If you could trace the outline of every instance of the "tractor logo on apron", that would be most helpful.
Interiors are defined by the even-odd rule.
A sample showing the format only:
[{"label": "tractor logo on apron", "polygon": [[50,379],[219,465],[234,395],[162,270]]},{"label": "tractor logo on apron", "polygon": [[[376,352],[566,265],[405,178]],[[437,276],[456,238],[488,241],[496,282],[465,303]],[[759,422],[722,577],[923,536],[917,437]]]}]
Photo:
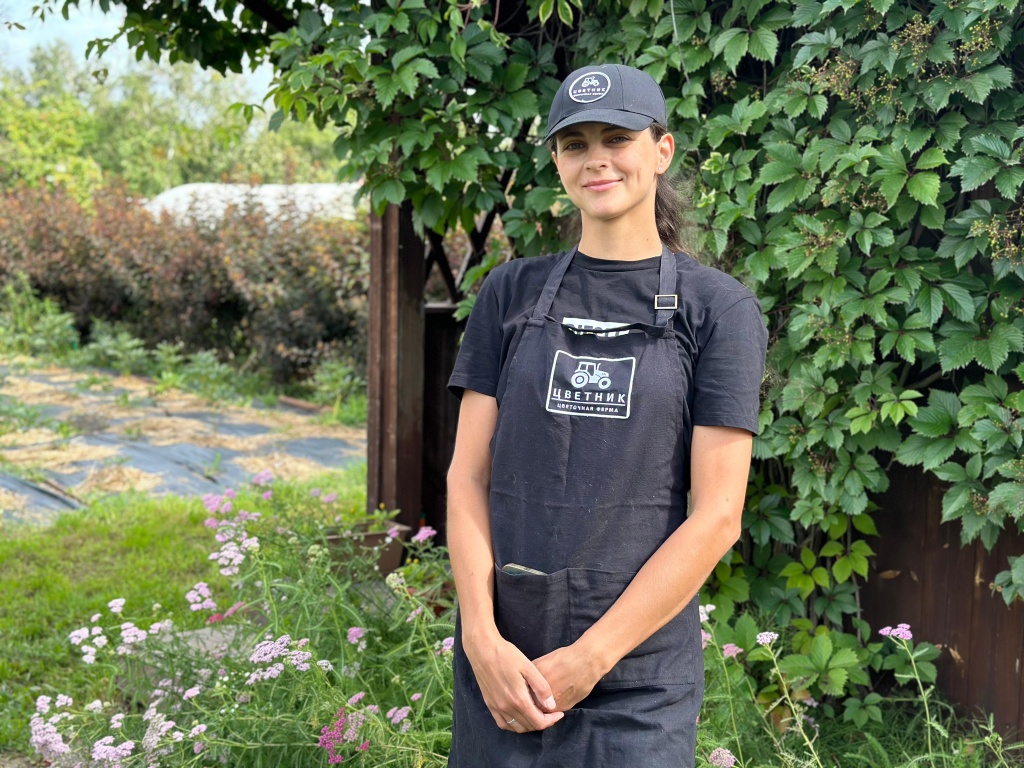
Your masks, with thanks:
[{"label": "tractor logo on apron", "polygon": [[631,398],[636,361],[636,357],[606,358],[587,356],[574,356],[557,349],[552,366],[546,405],[546,411],[567,415],[627,419],[630,413]]}]

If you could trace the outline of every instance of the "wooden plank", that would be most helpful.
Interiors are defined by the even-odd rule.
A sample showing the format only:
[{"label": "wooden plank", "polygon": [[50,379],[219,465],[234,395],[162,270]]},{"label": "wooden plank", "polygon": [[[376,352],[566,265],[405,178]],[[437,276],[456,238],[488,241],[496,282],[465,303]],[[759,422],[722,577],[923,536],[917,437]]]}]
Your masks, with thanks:
[{"label": "wooden plank", "polygon": [[382,504],[389,509],[400,509],[399,521],[414,527],[419,526],[421,511],[423,356],[423,306],[424,260],[423,245],[413,232],[410,206],[407,202],[402,207],[388,206],[383,216],[371,218],[371,266],[369,300],[368,389],[368,510],[372,511]]},{"label": "wooden plank", "polygon": [[465,326],[465,321],[456,322],[453,316],[455,305],[449,303],[427,304],[425,311],[426,324],[424,386],[424,424],[423,489],[422,506],[426,522],[439,531],[439,543],[444,541],[447,494],[446,478],[453,451],[458,417],[459,401],[447,391],[447,383],[455,364],[459,338]]},{"label": "wooden plank", "polygon": [[890,489],[876,499],[879,509],[874,517],[880,536],[877,541],[871,542],[876,551],[873,569],[864,587],[862,598],[865,617],[875,632],[883,626],[906,622],[913,626],[920,624],[922,579],[923,570],[920,563],[922,531],[926,512],[922,507],[926,487],[919,473],[908,472],[905,468],[895,466],[890,470]]},{"label": "wooden plank", "polygon": [[[946,627],[944,632],[930,639],[944,647],[944,654],[939,658],[940,687],[951,699],[962,704],[969,702],[969,685],[974,657],[972,645],[974,618],[973,612],[974,608],[972,580],[976,561],[976,550],[972,547],[961,547],[959,523],[941,524],[941,505],[931,513],[935,525],[940,526],[942,533],[942,548],[946,556],[946,572],[944,578],[935,585],[946,605]],[[936,488],[941,496],[944,487],[935,484]]]},{"label": "wooden plank", "polygon": [[987,604],[991,606],[991,611],[997,654],[992,660],[995,693],[993,711],[997,713],[997,725],[1004,731],[1016,730],[1024,734],[1024,713],[1021,709],[1021,699],[1024,686],[1024,605],[1018,601],[1008,608],[999,593],[992,593],[991,586],[996,574],[1008,567],[1007,563],[1008,557],[1024,555],[1024,537],[1016,532],[1005,532],[987,559],[986,568],[982,574]]}]

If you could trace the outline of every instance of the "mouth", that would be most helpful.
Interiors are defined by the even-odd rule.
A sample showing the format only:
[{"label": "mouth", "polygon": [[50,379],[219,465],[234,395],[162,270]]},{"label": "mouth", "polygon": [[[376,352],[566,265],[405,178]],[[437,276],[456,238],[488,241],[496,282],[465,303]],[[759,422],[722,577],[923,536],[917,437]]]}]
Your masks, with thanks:
[{"label": "mouth", "polygon": [[620,182],[616,179],[612,179],[610,180],[598,180],[589,182],[583,185],[585,190],[598,192],[608,190],[612,188]]}]

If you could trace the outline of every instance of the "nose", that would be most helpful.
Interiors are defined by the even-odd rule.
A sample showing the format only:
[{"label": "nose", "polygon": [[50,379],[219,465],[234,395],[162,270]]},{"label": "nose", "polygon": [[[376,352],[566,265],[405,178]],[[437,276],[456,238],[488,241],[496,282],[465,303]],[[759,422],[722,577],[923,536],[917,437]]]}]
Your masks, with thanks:
[{"label": "nose", "polygon": [[585,167],[588,169],[599,169],[607,166],[609,157],[608,149],[600,142],[589,147],[585,161]]}]

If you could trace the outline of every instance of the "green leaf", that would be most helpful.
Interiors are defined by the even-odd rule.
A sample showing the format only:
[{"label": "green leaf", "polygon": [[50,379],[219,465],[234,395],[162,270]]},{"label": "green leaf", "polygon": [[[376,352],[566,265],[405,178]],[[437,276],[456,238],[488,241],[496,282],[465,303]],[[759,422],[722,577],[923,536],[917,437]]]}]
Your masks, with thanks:
[{"label": "green leaf", "polygon": [[405,200],[406,194],[404,183],[396,179],[386,179],[374,188],[373,193],[374,202],[378,203],[382,201],[386,203],[400,204]]},{"label": "green leaf", "polygon": [[763,28],[758,28],[751,34],[749,42],[749,52],[756,59],[769,63],[774,62],[777,54],[779,45],[778,38],[775,32],[771,30]]},{"label": "green leaf", "polygon": [[956,90],[964,94],[967,99],[975,103],[980,104],[984,103],[990,93],[995,86],[995,82],[991,76],[983,72],[978,72],[966,78],[961,78],[956,81]]},{"label": "green leaf", "polygon": [[504,104],[509,114],[513,117],[519,120],[524,120],[529,119],[536,115],[538,110],[538,106],[536,94],[532,90],[524,89],[510,94],[506,96]]},{"label": "green leaf", "polygon": [[976,189],[987,181],[998,172],[1002,165],[997,159],[983,155],[977,155],[969,158],[962,158],[956,161],[949,170],[949,176],[961,176],[963,191],[970,191]]},{"label": "green leaf", "polygon": [[907,190],[910,195],[921,204],[931,206],[936,204],[938,194],[940,187],[940,177],[935,173],[927,172],[913,174],[907,182]]},{"label": "green leaf", "polygon": [[880,191],[890,208],[895,205],[908,179],[906,172],[897,170],[884,175],[880,187]]},{"label": "green leaf", "polygon": [[915,164],[915,168],[917,171],[932,169],[948,163],[942,148],[932,147],[921,154],[918,158]]},{"label": "green leaf", "polygon": [[1024,168],[1017,166],[1000,169],[995,178],[995,185],[1001,196],[1006,200],[1015,201],[1018,199],[1018,195],[1021,185],[1024,184]]},{"label": "green leaf", "polygon": [[731,71],[735,74],[738,65],[740,61],[747,53],[749,41],[749,36],[747,32],[744,32],[731,38],[726,44],[724,48],[724,60]]}]

